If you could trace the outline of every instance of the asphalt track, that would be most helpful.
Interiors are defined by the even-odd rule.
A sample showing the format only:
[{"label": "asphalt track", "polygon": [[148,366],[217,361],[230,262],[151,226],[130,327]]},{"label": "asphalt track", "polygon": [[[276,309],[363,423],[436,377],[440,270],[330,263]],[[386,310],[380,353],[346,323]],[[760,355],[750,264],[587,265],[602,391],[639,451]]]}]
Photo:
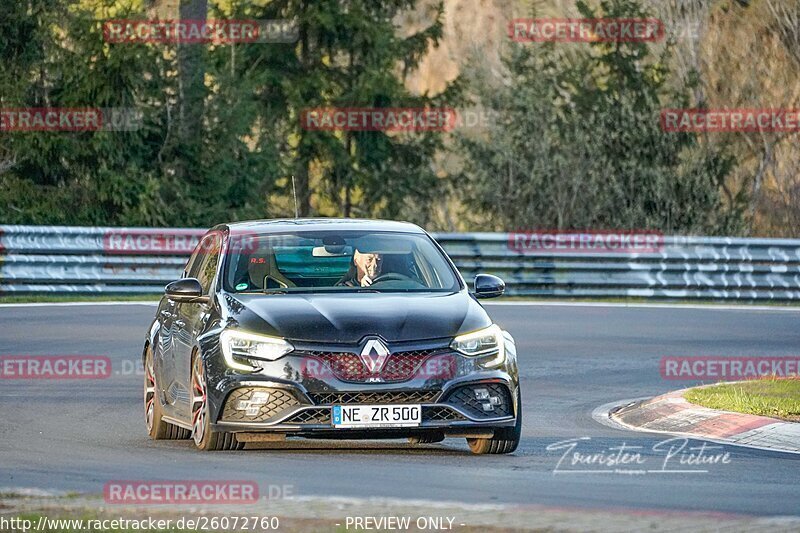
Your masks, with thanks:
[{"label": "asphalt track", "polygon": [[[0,355],[106,355],[112,359],[114,372],[109,379],[86,381],[0,380],[0,493],[8,487],[101,493],[105,483],[112,480],[226,479],[258,481],[259,485],[293,485],[295,494],[311,496],[380,497],[438,501],[532,504],[573,508],[640,509],[764,515],[800,515],[800,456],[727,446],[731,462],[706,466],[704,473],[652,472],[640,474],[602,473],[554,472],[562,451],[547,451],[548,446],[566,439],[582,438],[578,451],[597,454],[619,445],[638,446],[649,468],[660,466],[664,455],[651,449],[665,437],[619,430],[601,425],[591,417],[593,409],[610,401],[655,395],[694,384],[662,380],[658,361],[667,355],[794,356],[800,354],[800,312],[673,308],[628,308],[609,306],[491,305],[489,314],[516,337],[523,388],[524,422],[522,444],[513,456],[472,456],[461,439],[415,449],[396,441],[361,443],[357,442],[293,441],[265,449],[212,453],[197,453],[190,442],[153,442],[146,437],[142,412],[139,361],[144,333],[155,307],[135,303],[113,306],[0,306]],[[669,468],[682,468],[675,458]]]}]

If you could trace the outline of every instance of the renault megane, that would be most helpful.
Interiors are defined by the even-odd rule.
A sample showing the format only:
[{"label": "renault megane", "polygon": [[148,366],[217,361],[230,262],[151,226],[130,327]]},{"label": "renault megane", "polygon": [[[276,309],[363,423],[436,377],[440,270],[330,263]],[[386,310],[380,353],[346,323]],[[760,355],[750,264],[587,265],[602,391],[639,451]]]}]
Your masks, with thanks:
[{"label": "renault megane", "polygon": [[144,408],[149,435],[154,439],[191,438],[200,450],[241,450],[246,443],[297,437],[355,439],[406,438],[415,444],[439,442],[448,437],[465,438],[474,454],[512,453],[519,443],[522,417],[514,338],[494,323],[477,300],[502,295],[504,281],[491,275],[477,275],[472,293],[443,249],[423,229],[408,223],[363,220],[299,219],[222,224],[211,229],[200,241],[185,267],[182,278],[168,285],[145,339],[143,358],[145,370]]}]

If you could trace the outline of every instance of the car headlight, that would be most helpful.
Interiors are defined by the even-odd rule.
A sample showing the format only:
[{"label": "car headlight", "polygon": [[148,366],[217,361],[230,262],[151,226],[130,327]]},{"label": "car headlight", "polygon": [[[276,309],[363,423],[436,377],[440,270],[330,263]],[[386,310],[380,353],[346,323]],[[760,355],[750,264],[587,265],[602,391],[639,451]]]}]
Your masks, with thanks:
[{"label": "car headlight", "polygon": [[487,360],[482,362],[483,366],[489,368],[501,365],[505,360],[505,346],[504,337],[501,328],[495,324],[487,328],[455,337],[451,343],[451,348],[467,356],[484,358]]},{"label": "car headlight", "polygon": [[259,360],[266,361],[275,361],[295,349],[290,343],[280,338],[261,335],[234,330],[225,330],[220,334],[221,347],[227,366],[238,370],[253,371],[255,367],[254,362]]}]

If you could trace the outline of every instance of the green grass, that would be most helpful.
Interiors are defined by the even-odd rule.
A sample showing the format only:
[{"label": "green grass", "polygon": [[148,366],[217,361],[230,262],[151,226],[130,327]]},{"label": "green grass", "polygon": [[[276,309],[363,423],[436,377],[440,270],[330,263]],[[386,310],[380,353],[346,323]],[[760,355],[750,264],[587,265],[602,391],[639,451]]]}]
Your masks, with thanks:
[{"label": "green grass", "polygon": [[766,379],[734,384],[724,384],[691,390],[685,394],[685,398],[692,403],[710,408],[778,418],[794,421],[800,421],[800,378],[793,379]]}]

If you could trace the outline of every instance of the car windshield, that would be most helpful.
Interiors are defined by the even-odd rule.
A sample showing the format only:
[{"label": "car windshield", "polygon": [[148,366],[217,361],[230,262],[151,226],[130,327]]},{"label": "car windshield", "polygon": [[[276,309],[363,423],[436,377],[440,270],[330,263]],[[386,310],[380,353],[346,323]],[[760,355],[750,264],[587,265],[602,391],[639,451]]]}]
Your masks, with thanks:
[{"label": "car windshield", "polygon": [[325,231],[260,235],[232,235],[229,242],[224,274],[224,290],[237,293],[262,292],[274,294],[328,292],[454,292],[460,289],[458,277],[442,253],[426,235],[406,233],[386,232]]}]

